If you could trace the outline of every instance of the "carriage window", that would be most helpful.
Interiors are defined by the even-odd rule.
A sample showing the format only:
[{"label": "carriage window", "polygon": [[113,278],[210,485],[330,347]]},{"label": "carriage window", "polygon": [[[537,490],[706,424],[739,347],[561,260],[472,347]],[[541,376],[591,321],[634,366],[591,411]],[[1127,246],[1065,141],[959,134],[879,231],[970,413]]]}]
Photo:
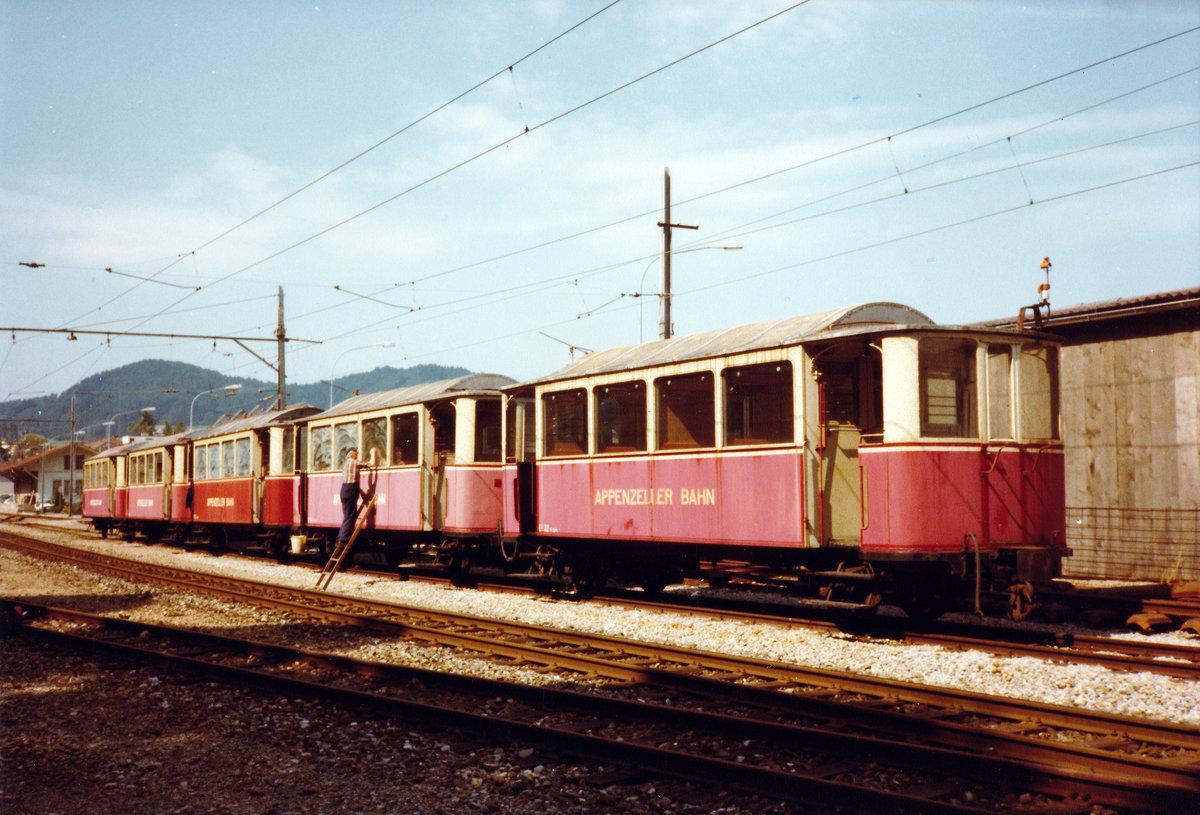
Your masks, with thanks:
[{"label": "carriage window", "polygon": [[386,418],[376,418],[362,421],[362,450],[359,458],[370,461],[370,452],[373,448],[378,450],[377,457],[377,464],[382,465],[388,464],[388,451],[386,433]]},{"label": "carriage window", "polygon": [[236,473],[240,476],[247,476],[251,474],[250,438],[243,438],[236,441]]},{"label": "carriage window", "polygon": [[715,446],[715,434],[714,381],[712,372],[661,378],[655,381],[658,411],[658,448],[663,449],[680,449]]},{"label": "carriage window", "polygon": [[[506,446],[505,456],[508,461],[529,461],[534,458],[536,450],[536,419],[532,401],[525,398],[512,398],[508,401],[505,430]],[[521,455],[516,454],[520,443]]]},{"label": "carriage window", "polygon": [[987,352],[988,435],[990,439],[1013,439],[1012,419],[1011,367],[1012,349],[1007,345],[989,345]]},{"label": "carriage window", "polygon": [[785,362],[726,369],[722,375],[725,391],[725,438],[728,445],[792,442],[794,438],[792,368],[790,362]]},{"label": "carriage window", "polygon": [[[349,449],[360,447],[359,436],[359,428],[357,422],[338,423],[334,427],[335,468],[339,468],[345,463]],[[359,454],[360,460],[366,460],[370,457],[368,452],[360,449]]]},{"label": "carriage window", "polygon": [[418,430],[419,426],[418,413],[407,413],[392,416],[392,441],[391,464],[416,464],[419,460]]},{"label": "carriage window", "polygon": [[195,463],[194,468],[195,477],[199,480],[205,479],[207,475],[206,447],[201,446],[196,446],[194,450]]},{"label": "carriage window", "polygon": [[301,472],[307,470],[308,458],[308,439],[309,435],[307,426],[303,426],[297,429],[296,440],[296,453],[295,470]]},{"label": "carriage window", "polygon": [[282,474],[289,474],[295,472],[295,440],[296,432],[295,428],[290,426],[284,428],[282,447]]},{"label": "carriage window", "polygon": [[921,386],[921,409],[922,435],[941,437],[973,437],[977,435],[975,357],[976,345],[973,341],[951,340],[935,338],[922,338],[919,342],[919,355]]},{"label": "carriage window", "polygon": [[221,475],[227,478],[235,475],[235,454],[233,441],[226,441],[221,443]]},{"label": "carriage window", "polygon": [[430,414],[434,429],[434,454],[446,453],[453,456],[455,450],[456,428],[456,411],[454,405],[448,402],[444,402],[433,406],[430,410]]},{"label": "carriage window", "polygon": [[578,455],[587,453],[587,413],[586,392],[583,388],[543,395],[543,403],[545,431],[545,455],[550,456]]},{"label": "carriage window", "polygon": [[490,461],[497,462],[501,460],[501,402],[497,399],[489,399],[476,401],[475,446],[475,461],[480,462]]},{"label": "carriage window", "polygon": [[154,479],[155,483],[162,483],[164,479],[163,476],[164,472],[164,462],[163,458],[164,454],[161,452],[155,453],[155,475]]},{"label": "carriage window", "polygon": [[1040,439],[1051,440],[1058,438],[1059,410],[1058,379],[1058,356],[1056,347],[1037,344],[1028,344],[1021,347],[1019,376],[1020,400],[1020,427],[1022,440]]},{"label": "carriage window", "polygon": [[609,453],[643,451],[647,450],[646,433],[646,387],[644,382],[638,381],[598,387],[595,389],[597,424],[597,453]]},{"label": "carriage window", "polygon": [[208,464],[209,462],[208,477],[213,480],[220,477],[220,444],[212,444],[207,446],[208,452]]},{"label": "carriage window", "polygon": [[333,470],[332,457],[332,426],[323,426],[311,429],[312,453],[312,467],[314,471]]}]

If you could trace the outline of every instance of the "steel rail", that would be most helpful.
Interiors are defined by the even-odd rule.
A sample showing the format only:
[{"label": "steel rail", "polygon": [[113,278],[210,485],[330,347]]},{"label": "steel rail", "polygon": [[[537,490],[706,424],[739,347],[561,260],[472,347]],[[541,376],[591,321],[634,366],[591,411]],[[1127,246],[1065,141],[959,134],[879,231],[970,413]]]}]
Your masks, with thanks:
[{"label": "steel rail", "polygon": [[[810,693],[779,693],[778,689],[802,684],[873,696],[870,705],[896,699],[951,711],[1095,733],[1119,733],[1131,738],[1193,750],[1200,749],[1200,730],[1103,714],[1081,713],[1068,708],[891,681],[718,654],[703,653],[613,638],[595,637],[421,609],[407,609],[389,604],[204,574],[203,578],[225,583],[226,588],[194,583],[197,574],[48,544],[66,557],[95,566],[104,561],[114,571],[140,580],[137,573],[142,567],[187,580],[186,587],[311,616],[316,614],[348,624],[364,626],[527,661],[632,682],[652,684],[713,696],[734,696],[742,702],[781,709],[801,715],[844,720],[847,705],[824,700]],[[984,741],[1033,761],[1062,759],[1060,753],[1049,759],[1042,751],[1045,741],[1010,733],[941,721],[927,712],[916,716],[862,707],[855,715],[870,717],[873,726],[885,732],[913,734],[941,743],[979,745]],[[570,652],[525,644],[499,642],[500,633],[570,647]],[[298,599],[308,595],[322,605],[322,609],[276,596],[284,593]],[[1097,761],[1108,752],[1078,748],[1082,760]],[[723,679],[688,674],[697,666],[726,675]],[[1144,762],[1138,773],[1164,772],[1160,762]],[[683,671],[653,667],[664,660],[687,666]],[[476,633],[444,630],[440,625],[470,625]],[[1109,771],[1124,775],[1123,761],[1115,757]],[[356,610],[342,612],[331,607],[340,602]],[[394,619],[400,613],[414,615],[408,622]]]},{"label": "steel rail", "polygon": [[[616,590],[597,595],[602,601],[625,607],[706,614],[716,619],[753,620],[784,625],[802,625],[818,629],[845,630],[861,636],[967,650],[982,650],[1002,656],[1024,656],[1076,664],[1092,664],[1118,671],[1143,672],[1200,681],[1200,647],[1169,643],[1151,643],[1066,632],[1048,632],[1017,630],[981,624],[947,622],[926,624],[926,630],[914,630],[904,621],[872,617],[833,621],[813,619],[812,614],[830,613],[828,608],[794,608],[810,616],[768,611],[772,604],[741,600],[704,599],[691,601],[680,599],[648,599],[631,592]],[[544,585],[531,585],[529,581],[472,576],[469,583],[470,588],[524,594],[555,594]],[[1200,615],[1200,604],[1193,600],[1162,600],[1163,607],[1145,607],[1176,618]],[[413,569],[403,572],[401,579],[442,584],[463,585],[462,581]],[[363,571],[393,578],[395,571],[376,571],[368,569]],[[61,527],[50,524],[33,524],[60,531]],[[1143,603],[1161,602],[1149,597]],[[580,599],[566,594],[562,599]]]},{"label": "steel rail", "polygon": [[[657,723],[670,722],[676,730],[702,730],[740,739],[773,740],[792,748],[923,771],[954,766],[956,771],[993,784],[998,778],[1023,790],[1086,799],[1112,806],[1153,807],[1158,811],[1186,811],[1200,803],[1200,794],[1185,792],[1146,778],[1119,780],[1052,766],[1033,768],[1011,760],[889,740],[653,704],[383,664],[302,649],[123,620],[7,600],[2,602],[23,622],[44,616],[122,632],[142,643],[142,633],[250,653],[281,665],[302,662],[383,681],[406,683],[412,679],[488,697],[523,697],[536,709],[561,708],[598,716],[609,722],[616,718]],[[820,765],[815,771],[780,770],[702,757],[690,753],[548,727],[517,719],[461,712],[461,704],[448,707],[337,688],[288,677],[280,683],[278,675],[177,655],[123,643],[34,628],[39,635],[96,648],[165,661],[168,667],[201,672],[210,677],[292,693],[303,692],[357,707],[390,712],[444,724],[449,710],[456,725],[604,761],[616,761],[711,784],[714,778],[734,779],[734,786],[748,792],[796,801],[829,800],[871,811],[886,803],[889,811],[979,812],[975,809],[903,793],[885,792],[823,779]],[[735,776],[710,774],[737,767]]]}]

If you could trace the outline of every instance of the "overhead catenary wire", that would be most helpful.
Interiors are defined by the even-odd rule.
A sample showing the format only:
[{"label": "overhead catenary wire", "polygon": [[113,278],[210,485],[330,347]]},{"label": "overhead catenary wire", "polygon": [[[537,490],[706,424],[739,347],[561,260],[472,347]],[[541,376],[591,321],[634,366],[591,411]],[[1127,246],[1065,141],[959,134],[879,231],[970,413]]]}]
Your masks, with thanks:
[{"label": "overhead catenary wire", "polygon": [[219,278],[213,284],[223,282],[307,244],[365,216],[450,174],[528,135],[560,121],[610,97],[771,21],[811,1],[801,0],[787,7],[611,89],[574,106],[506,138],[420,181],[373,205],[287,246]]},{"label": "overhead catenary wire", "polygon": [[[363,298],[411,313],[417,311],[432,311],[482,301],[492,304],[557,286],[570,281],[579,280],[658,257],[643,255],[582,270],[573,271],[514,286],[510,285],[487,292],[481,292],[415,309],[368,297]],[[1006,166],[924,186],[917,187],[805,216],[801,218],[748,230],[726,230],[718,233],[720,239],[739,238],[847,212],[877,204],[1013,171],[1014,167]],[[1069,150],[1027,161],[1024,166],[1033,166],[1180,129],[1200,125],[1200,119],[1101,143]],[[355,333],[363,328],[371,328],[393,320],[395,316],[390,316],[326,340],[332,340]],[[596,311],[617,301],[619,297],[590,310]],[[334,306],[327,306],[319,311],[326,311]],[[1026,206],[1036,202],[1030,201]]]},{"label": "overhead catenary wire", "polygon": [[[169,309],[211,286],[221,283],[297,249],[369,214],[516,141],[521,138],[559,121],[609,97],[762,25],[810,2],[810,0],[801,0],[785,8],[720,38],[685,55],[597,96],[517,133],[359,212],[253,262],[225,274],[206,286],[196,289],[168,306]],[[126,294],[146,282],[141,281],[128,290]],[[102,308],[119,298],[114,298],[96,309]]]},{"label": "overhead catenary wire", "polygon": [[[1031,205],[1023,203],[1018,205],[890,238],[790,264],[725,280],[705,286],[672,293],[673,297],[693,295],[732,285],[738,285],[746,281],[821,263],[967,225],[1029,209]],[[422,353],[408,353],[405,358],[410,360],[426,358],[525,336],[549,329],[578,323],[579,316],[573,316],[538,325],[522,327],[513,331],[451,346],[446,346]],[[1110,182],[1041,199],[1032,206],[1040,206],[1195,167],[1200,166],[1200,160]]]},{"label": "overhead catenary wire", "polygon": [[193,249],[179,254],[168,264],[111,300],[96,308],[98,310],[131,292],[146,282],[154,282],[157,277],[188,257],[193,257],[198,253],[343,169],[487,84],[576,30],[618,4],[622,0],[613,0],[606,5],[514,61],[485,78],[386,137],[380,140],[273,203],[250,216]]},{"label": "overhead catenary wire", "polygon": [[[688,198],[673,202],[672,207],[681,207],[710,198],[856,152],[949,120],[1046,85],[1087,71],[1098,66],[1111,62],[1198,31],[1200,27],[1195,27],[1037,82],[907,128],[789,166],[728,185]],[[504,260],[658,214],[658,208],[631,215],[623,218],[526,247],[424,276],[398,285],[423,282],[457,272]],[[1024,135],[1057,122],[1169,82],[1200,70],[1193,67],[1060,116],[1009,135],[1012,137]],[[1000,140],[977,146],[947,158],[953,158],[1001,142]],[[936,162],[909,168],[909,172],[929,166]]]},{"label": "overhead catenary wire", "polygon": [[[1190,29],[1189,31],[1178,34],[1171,37],[1156,41],[1155,43],[1151,43],[1141,47],[1124,52],[1123,53],[1099,62],[1093,63],[1090,65],[1080,69],[1062,74],[1057,77],[1042,81],[1033,85],[1026,86],[1026,89],[1039,87],[1043,86],[1049,82],[1059,78],[1072,75],[1086,69],[1120,57],[1165,41],[1197,30],[1198,29]],[[712,191],[701,196],[698,196],[685,202],[677,202],[675,206],[680,206],[686,203],[694,202],[713,195],[750,183],[780,174],[782,172],[786,172],[791,169],[796,169],[803,166],[806,166],[813,162],[805,162],[804,164],[796,165],[790,168],[785,168],[784,170],[773,173],[766,176],[761,176],[755,179],[751,179],[730,187],[726,187],[720,190]],[[468,268],[488,262],[492,262],[489,260],[485,261],[480,261],[469,265],[471,266],[458,267],[458,269],[453,270],[449,270],[446,272],[439,273],[436,275],[431,275],[430,277],[422,278],[422,280],[427,280],[431,277],[449,273],[451,271],[456,271],[459,269]],[[654,214],[655,210],[647,213],[633,216],[615,223],[623,223],[641,217],[645,217],[645,215]],[[988,102],[984,102],[972,106],[968,108],[963,109],[963,112],[977,109]],[[512,252],[498,257],[510,257],[521,252],[529,251],[533,248],[538,248],[536,247],[531,247],[530,249],[524,250],[520,250],[520,252]],[[925,126],[933,122],[937,122],[944,121],[949,116],[943,116],[919,126]],[[995,97],[995,99],[1000,99],[1009,98],[1020,91],[1014,91],[999,97]],[[554,241],[541,243],[538,247],[549,245],[569,238],[564,238],[562,239],[557,239]],[[592,230],[587,230],[583,232],[575,233],[576,235],[587,234],[598,230],[605,227],[600,227]],[[916,128],[912,128],[902,131],[898,131],[898,133],[905,133],[910,132]],[[864,146],[878,142],[878,139],[873,142],[869,142],[861,146]],[[226,278],[222,278],[214,282],[220,282],[221,279],[228,279]],[[905,172],[911,172],[912,168],[910,168]],[[435,306],[430,306],[429,308],[437,307]],[[1006,169],[1012,169],[1011,167]],[[1053,198],[1048,200],[1054,200]]]},{"label": "overhead catenary wire", "polygon": [[[360,218],[519,139],[700,54],[718,45],[806,4],[809,0],[802,0],[625,83],[524,130],[437,173],[361,211],[255,261],[217,278],[202,289],[223,282],[292,251]],[[954,118],[1159,45],[1200,30],[1197,26],[1124,51],[937,117],[877,138],[677,202],[675,206],[683,206],[825,161],[852,153]],[[499,256],[494,259],[507,258],[576,237],[653,214],[657,209],[624,218],[601,227],[582,231],[569,236]],[[411,280],[399,285],[427,281],[453,272],[482,265],[478,262]],[[197,293],[192,291],[173,306]]]},{"label": "overhead catenary wire", "polygon": [[[1200,30],[1198,26],[1090,63],[934,118],[922,123],[776,171],[730,185],[678,202],[677,207],[698,201],[828,160],[855,152],[957,117],[1105,64],[1145,50]],[[521,132],[407,189],[325,229],[221,278],[215,282],[220,282],[264,263],[326,234],[488,154],[535,130],[554,122],[699,54],[715,46],[798,7],[805,3],[798,3],[687,54]],[[481,265],[476,263],[395,284],[384,291],[434,279],[456,271]],[[593,233],[599,229],[653,215],[657,209],[612,222],[604,227],[577,232],[574,236]],[[506,258],[530,251],[535,247],[498,256]],[[537,249],[560,241],[565,238],[539,244]],[[1167,78],[1143,87],[1151,87],[1171,78]]]},{"label": "overhead catenary wire", "polygon": [[621,0],[612,1],[529,52],[419,117],[391,134],[368,147],[275,202],[250,216],[185,254],[193,254],[211,245],[350,165],[424,121],[506,73],[512,78],[514,68],[618,4]]}]

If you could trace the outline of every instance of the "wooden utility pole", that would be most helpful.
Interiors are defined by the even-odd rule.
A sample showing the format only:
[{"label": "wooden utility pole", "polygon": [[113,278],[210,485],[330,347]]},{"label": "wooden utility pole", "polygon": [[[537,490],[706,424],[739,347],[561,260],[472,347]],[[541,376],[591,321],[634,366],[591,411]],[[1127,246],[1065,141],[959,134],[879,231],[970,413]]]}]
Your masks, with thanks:
[{"label": "wooden utility pole", "polygon": [[699,225],[684,225],[671,223],[671,201],[669,168],[664,168],[664,220],[657,224],[664,231],[664,243],[662,265],[663,269],[662,278],[660,316],[660,338],[667,339],[672,336],[671,305],[671,232],[672,228],[698,229]]}]

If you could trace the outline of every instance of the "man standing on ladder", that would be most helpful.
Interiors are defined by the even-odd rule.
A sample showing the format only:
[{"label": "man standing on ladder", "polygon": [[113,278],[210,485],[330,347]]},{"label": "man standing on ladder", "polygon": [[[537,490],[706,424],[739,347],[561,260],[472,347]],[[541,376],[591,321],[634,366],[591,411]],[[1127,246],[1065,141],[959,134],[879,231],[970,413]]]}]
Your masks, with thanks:
[{"label": "man standing on ladder", "polygon": [[[358,512],[358,504],[360,497],[364,495],[359,484],[359,471],[362,464],[358,458],[358,449],[353,447],[347,451],[347,456],[342,468],[343,482],[340,492],[340,498],[343,510],[343,520],[337,538],[337,543],[339,547],[349,540],[353,532]],[[365,464],[370,468],[376,467],[376,448],[372,448],[370,461]]]}]

